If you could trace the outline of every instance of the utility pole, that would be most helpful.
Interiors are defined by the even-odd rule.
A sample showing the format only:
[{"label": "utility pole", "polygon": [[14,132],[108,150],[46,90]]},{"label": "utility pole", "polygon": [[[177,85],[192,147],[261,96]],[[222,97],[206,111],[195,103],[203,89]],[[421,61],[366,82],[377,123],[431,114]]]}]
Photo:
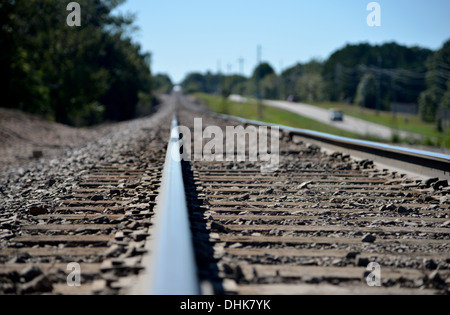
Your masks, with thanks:
[{"label": "utility pole", "polygon": [[278,98],[282,100],[286,100],[286,96],[283,94],[285,94],[283,90],[283,78],[282,76],[284,64],[283,66],[283,60],[280,60],[280,72],[278,78],[279,85],[278,88]]},{"label": "utility pole", "polygon": [[227,70],[229,71],[227,71],[229,76],[231,76],[232,72],[232,64],[228,64],[227,66]]},{"label": "utility pole", "polygon": [[341,81],[342,65],[339,63],[337,63],[335,69],[335,75],[334,79],[335,83],[336,99],[339,101],[341,101],[340,95],[341,93],[341,89],[340,84],[341,86]]},{"label": "utility pole", "polygon": [[[262,108],[262,99],[260,83],[261,78],[259,77],[260,75],[258,71],[256,74],[257,95],[257,99],[258,115],[259,120],[262,120],[263,115]],[[258,45],[257,50],[257,68],[261,65],[262,55],[262,49],[261,45]]]},{"label": "utility pole", "polygon": [[220,95],[222,94],[223,84],[222,72],[221,65],[221,60],[218,60],[217,63],[217,73],[219,84],[217,94]]},{"label": "utility pole", "polygon": [[217,71],[219,75],[220,75],[222,71],[221,66],[221,60],[218,60],[217,63]]},{"label": "utility pole", "polygon": [[450,109],[444,109],[443,121],[444,121],[443,125],[444,135],[444,139],[442,143],[442,145],[444,149],[446,148],[448,133],[448,131],[450,127]]},{"label": "utility pole", "polygon": [[262,60],[262,46],[260,45],[258,45],[257,50],[257,57],[258,65],[260,65]]},{"label": "utility pole", "polygon": [[396,101],[397,103],[396,90],[395,79],[395,75],[392,75],[391,78],[391,90],[392,92],[391,111],[393,111],[393,114],[395,119],[397,118],[397,114],[396,107],[397,106]]},{"label": "utility pole", "polygon": [[366,94],[367,80],[363,80],[363,84],[362,95],[363,99],[362,106],[365,110],[366,106]]},{"label": "utility pole", "polygon": [[381,56],[378,56],[378,67],[376,73],[377,71],[377,83],[376,102],[376,114],[379,115],[379,112],[381,108],[381,68],[382,60]]},{"label": "utility pole", "polygon": [[241,57],[241,58],[238,59],[239,64],[240,74],[244,76],[244,67],[245,59]]}]

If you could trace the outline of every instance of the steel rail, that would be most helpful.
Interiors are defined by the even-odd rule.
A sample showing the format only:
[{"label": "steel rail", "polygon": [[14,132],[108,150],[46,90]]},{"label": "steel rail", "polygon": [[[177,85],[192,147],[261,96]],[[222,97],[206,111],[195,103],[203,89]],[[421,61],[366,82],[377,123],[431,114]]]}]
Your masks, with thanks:
[{"label": "steel rail", "polygon": [[322,143],[328,144],[333,149],[339,150],[346,149],[347,153],[373,159],[382,164],[392,166],[423,177],[434,176],[450,180],[450,155],[401,147],[392,145],[343,137],[315,131],[268,123],[222,114],[215,114],[219,117],[234,120],[243,124],[261,126],[274,126],[287,131],[294,135],[296,135]]},{"label": "steel rail", "polygon": [[178,121],[175,115],[172,122],[171,136],[167,149],[166,158],[159,195],[155,211],[155,228],[148,248],[150,252],[148,271],[148,282],[143,294],[152,295],[200,295],[200,290],[191,231],[182,173]]}]

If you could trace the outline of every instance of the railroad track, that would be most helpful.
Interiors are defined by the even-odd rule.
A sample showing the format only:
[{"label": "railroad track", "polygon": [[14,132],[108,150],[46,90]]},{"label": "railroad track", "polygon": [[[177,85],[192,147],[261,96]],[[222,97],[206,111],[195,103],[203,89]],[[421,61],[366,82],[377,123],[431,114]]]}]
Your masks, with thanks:
[{"label": "railroad track", "polygon": [[[274,173],[262,174],[259,164],[248,162],[193,162],[185,165],[185,177],[191,209],[195,242],[202,245],[197,252],[201,279],[211,281],[216,293],[253,295],[266,294],[421,294],[448,293],[450,257],[448,178],[450,167],[448,157],[432,154],[428,156],[395,147],[384,148],[386,152],[375,152],[374,145],[357,141],[353,142],[285,127],[280,142],[280,167]],[[217,125],[223,128],[227,125],[259,125],[259,123],[240,119],[230,122],[229,117],[213,115],[203,126]],[[381,287],[370,287],[367,282],[368,266],[372,261],[381,267]],[[179,114],[181,123],[193,129],[193,117],[197,116],[187,110]],[[357,148],[362,159],[354,159],[346,152],[354,153]],[[405,174],[396,167],[384,168],[389,163],[405,167]],[[366,156],[384,161],[381,168]],[[186,101],[185,107],[193,110],[196,106]],[[410,174],[411,169],[422,175]],[[419,160],[428,159],[428,165]],[[395,164],[404,159],[403,165]],[[341,144],[340,151],[334,151]],[[432,175],[441,177],[429,179]]]},{"label": "railroad track", "polygon": [[[377,156],[384,150],[365,144],[342,144],[342,140],[286,128],[281,131],[279,168],[263,174],[258,162],[171,162],[171,143],[176,145],[178,132],[173,133],[166,151],[170,123],[166,119],[165,127],[153,131],[152,141],[143,141],[138,151],[125,150],[119,163],[98,163],[87,171],[54,209],[35,217],[31,224],[16,223],[13,235],[0,249],[0,276],[3,293],[43,293],[30,287],[37,279],[53,293],[118,294],[133,292],[143,294],[240,294],[249,295],[272,294],[448,294],[450,285],[450,214],[447,161],[444,156],[424,156],[417,152],[406,152],[399,148],[388,148],[380,164]],[[258,125],[258,123],[207,114],[189,98],[179,97],[178,124],[194,129],[194,119],[202,113],[204,127],[217,126]],[[81,287],[68,287],[66,265],[74,261],[80,262],[83,279]],[[371,264],[380,268],[380,287],[369,286],[368,277],[379,269],[367,268]],[[393,154],[401,155],[406,171],[400,171],[397,165],[389,167]],[[41,275],[27,282],[33,266],[40,267]],[[409,173],[420,159],[420,176]],[[192,261],[188,271],[182,271],[175,277],[171,276],[186,266],[185,261]],[[172,234],[166,234],[166,227],[176,219],[178,223],[170,229]],[[173,192],[174,182],[185,185]],[[191,237],[176,232],[189,230],[190,225]],[[36,206],[34,214],[46,211]],[[174,251],[168,244],[180,244]],[[187,198],[177,203],[180,194]],[[247,145],[246,153],[254,149]]]}]

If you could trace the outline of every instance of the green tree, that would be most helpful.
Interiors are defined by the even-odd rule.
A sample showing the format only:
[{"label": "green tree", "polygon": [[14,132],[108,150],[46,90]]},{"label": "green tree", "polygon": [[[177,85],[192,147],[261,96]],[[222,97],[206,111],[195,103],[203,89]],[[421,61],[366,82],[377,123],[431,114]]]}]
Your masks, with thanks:
[{"label": "green tree", "polygon": [[206,90],[205,77],[200,73],[192,73],[187,75],[187,77],[183,80],[182,84],[184,92],[188,94],[190,93],[201,92],[206,92]]},{"label": "green tree", "polygon": [[437,94],[433,89],[429,89],[421,93],[421,94],[419,98],[419,110],[422,120],[423,120],[427,122],[432,122],[436,121],[437,108],[439,107],[437,105],[439,102]]},{"label": "green tree", "polygon": [[[392,87],[395,87],[396,102],[416,102],[419,95],[425,88],[425,80],[423,74],[426,70],[425,63],[427,59],[433,52],[430,50],[417,47],[407,47],[393,43],[389,43],[373,46],[367,43],[363,43],[356,45],[347,45],[343,48],[334,52],[324,64],[323,75],[332,101],[344,101],[353,102],[357,92],[357,88],[362,78],[370,69],[372,73],[381,70],[385,70],[382,78],[380,78],[381,83],[381,94],[385,99],[382,104],[387,109],[390,100],[390,96],[393,95]],[[392,76],[395,76],[395,85],[390,83]]]},{"label": "green tree", "polygon": [[255,80],[262,80],[267,76],[274,74],[275,74],[275,72],[271,65],[265,62],[257,66],[254,71],[252,77]]},{"label": "green tree", "polygon": [[450,40],[444,44],[442,48],[435,53],[427,62],[428,71],[426,76],[427,90],[420,95],[419,102],[419,106],[420,114],[423,120],[431,122],[436,121],[436,115],[440,109],[446,109],[450,108]]},{"label": "green tree", "polygon": [[232,94],[243,94],[243,92],[241,88],[241,84],[247,82],[248,79],[246,77],[239,75],[232,75],[223,78],[223,88],[227,90]]},{"label": "green tree", "polygon": [[297,80],[296,93],[300,101],[309,102],[316,102],[325,100],[325,84],[322,75],[323,65],[320,61],[316,60],[312,60],[302,66],[302,72],[300,76]]},{"label": "green tree", "polygon": [[376,76],[370,73],[366,73],[362,78],[359,84],[357,89],[357,93],[355,99],[355,104],[362,107],[375,109],[376,107],[377,87]]},{"label": "green tree", "polygon": [[265,76],[261,83],[261,87],[262,97],[266,99],[279,99],[280,95],[280,83],[281,81],[279,77],[274,73],[271,74],[266,76]]},{"label": "green tree", "polygon": [[104,119],[119,120],[133,118],[140,92],[150,93],[151,81],[149,63],[149,54],[140,53],[140,47],[132,42],[127,30],[132,26],[133,18],[126,16],[113,16],[110,12],[124,1],[120,0],[78,0],[82,10],[82,27],[69,27],[66,23],[66,18],[69,13],[66,9],[67,3],[59,0],[28,0],[26,1],[1,1],[0,18],[3,26],[0,28],[2,49],[5,44],[5,51],[0,60],[0,69],[7,74],[6,80],[1,83],[0,91],[7,100],[7,106],[45,115],[62,123],[81,125],[95,123]]},{"label": "green tree", "polygon": [[153,77],[153,88],[155,92],[166,94],[170,93],[173,87],[173,85],[172,81],[168,75],[164,74],[157,74],[157,75]]},{"label": "green tree", "polygon": [[324,82],[322,76],[318,73],[304,73],[300,78],[298,82],[298,96],[300,101],[307,102],[317,102],[324,101],[325,99],[324,86]]},{"label": "green tree", "polygon": [[304,72],[304,65],[303,65],[299,63],[294,66],[283,71],[281,75],[282,84],[281,89],[281,98],[284,99],[291,95],[297,96],[296,94],[298,93],[297,89],[298,85],[298,82],[300,78]]}]

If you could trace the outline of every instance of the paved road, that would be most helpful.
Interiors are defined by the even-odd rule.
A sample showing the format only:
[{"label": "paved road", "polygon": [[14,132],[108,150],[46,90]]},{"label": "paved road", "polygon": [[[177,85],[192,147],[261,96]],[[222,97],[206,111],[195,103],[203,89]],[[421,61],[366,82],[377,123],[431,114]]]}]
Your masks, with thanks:
[{"label": "paved road", "polygon": [[[267,100],[263,101],[264,105],[275,107],[286,110],[317,121],[331,125],[337,128],[364,135],[371,135],[390,140],[395,132],[394,129],[360,119],[348,116],[345,117],[343,122],[334,122],[330,121],[328,111],[325,109],[310,105],[298,103],[294,103],[283,101],[271,101]],[[412,134],[407,132],[397,131],[397,134],[404,138],[409,137],[420,137],[420,135]]]},{"label": "paved road", "polygon": [[[364,135],[368,134],[377,136],[379,138],[384,138],[390,141],[394,131],[390,128],[353,117],[345,116],[344,121],[342,122],[334,122],[330,121],[328,111],[318,107],[310,105],[297,103],[292,103],[284,101],[273,101],[268,100],[264,101],[265,105],[279,108],[328,124],[341,129]],[[395,144],[397,145],[422,150],[442,153],[450,155],[450,149],[446,149],[442,148],[425,146],[413,146],[405,144]],[[231,95],[230,100],[243,103],[250,102],[250,100],[244,97],[237,95]],[[397,132],[402,137],[416,137],[421,140],[422,136],[421,135],[404,132]]]}]

